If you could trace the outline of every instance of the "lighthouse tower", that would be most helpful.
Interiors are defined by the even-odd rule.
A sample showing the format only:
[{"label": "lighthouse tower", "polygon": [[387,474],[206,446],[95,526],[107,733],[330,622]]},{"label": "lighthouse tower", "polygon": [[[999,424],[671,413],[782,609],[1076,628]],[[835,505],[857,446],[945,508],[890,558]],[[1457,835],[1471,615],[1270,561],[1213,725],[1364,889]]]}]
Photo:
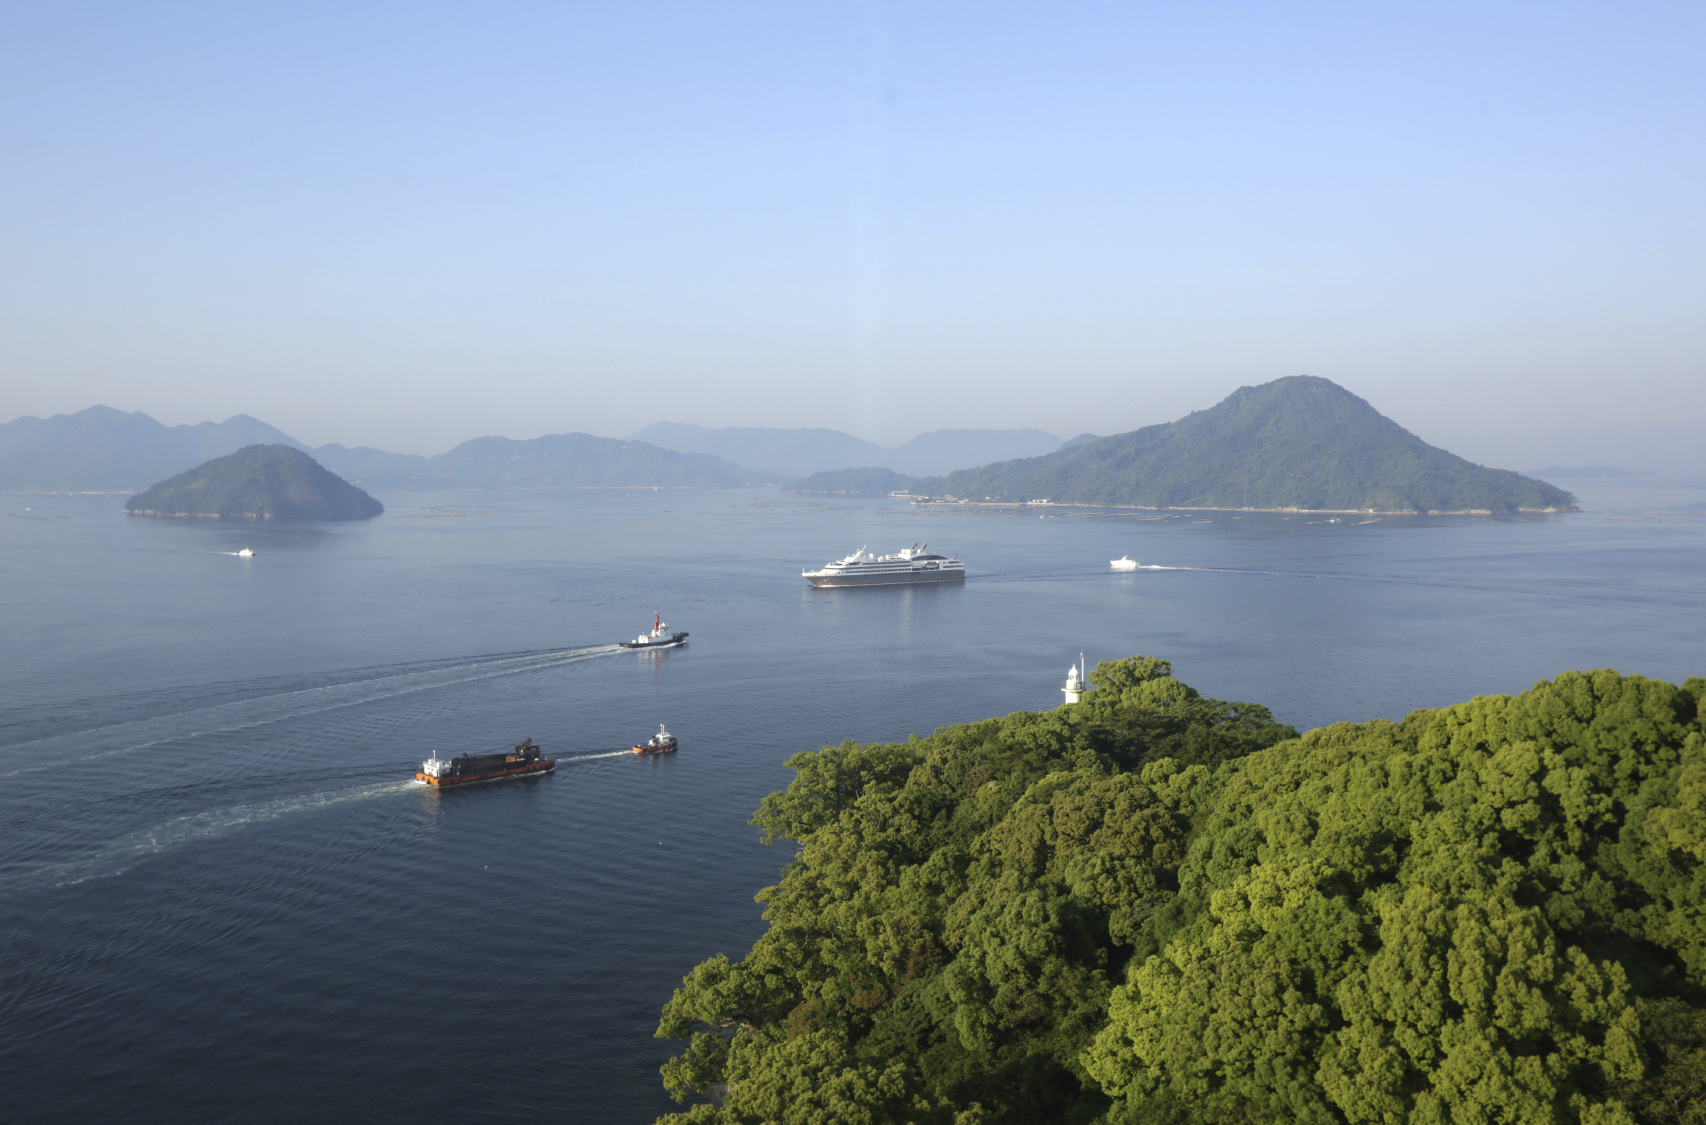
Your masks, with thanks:
[{"label": "lighthouse tower", "polygon": [[1087,687],[1082,668],[1084,662],[1082,655],[1079,664],[1069,668],[1068,675],[1061,689],[1065,697],[1065,704],[1079,703]]}]

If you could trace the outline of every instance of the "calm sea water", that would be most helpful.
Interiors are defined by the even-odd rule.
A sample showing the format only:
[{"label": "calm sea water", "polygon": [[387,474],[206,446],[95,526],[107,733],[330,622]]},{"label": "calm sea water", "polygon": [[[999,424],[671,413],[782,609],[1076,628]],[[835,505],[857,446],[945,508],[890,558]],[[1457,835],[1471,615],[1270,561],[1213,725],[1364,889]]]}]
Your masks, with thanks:
[{"label": "calm sea water", "polygon": [[[896,739],[958,721],[1053,705],[1072,659],[1160,654],[1206,695],[1263,702],[1300,729],[1520,690],[1563,669],[1611,666],[1673,680],[1706,671],[1706,523],[1699,516],[1385,519],[1369,524],[1269,515],[1142,518],[915,508],[893,501],[822,502],[760,491],[540,492],[386,494],[387,515],[358,525],[238,527],[126,519],[112,497],[0,497],[0,1053],[8,1120],[36,1122],[647,1122],[670,1107],[655,1070],[673,1046],[651,1038],[660,1006],[693,963],[722,950],[738,957],[763,928],[753,896],[788,856],[760,846],[746,821],[763,794],[788,782],[787,756],[846,738]],[[797,572],[865,544],[884,552],[921,539],[964,558],[971,580],[950,587],[812,591]],[[407,780],[427,754],[499,750],[530,736],[561,758],[556,775],[445,793]],[[679,651],[639,655],[611,647],[649,625],[654,608],[693,639]],[[642,760],[621,750],[665,721],[682,742],[677,756]],[[1161,569],[1114,575],[1106,560],[1125,554]]]}]

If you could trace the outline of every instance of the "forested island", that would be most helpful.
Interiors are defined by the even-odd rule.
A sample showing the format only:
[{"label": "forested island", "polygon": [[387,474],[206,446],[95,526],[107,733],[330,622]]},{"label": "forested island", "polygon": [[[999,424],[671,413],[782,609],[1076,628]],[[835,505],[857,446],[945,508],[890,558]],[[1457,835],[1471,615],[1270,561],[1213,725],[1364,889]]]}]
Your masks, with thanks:
[{"label": "forested island", "polygon": [[752,823],[795,853],[777,885],[758,893],[770,928],[739,962],[719,955],[695,968],[665,1008],[658,1036],[688,1041],[662,1073],[677,1097],[710,1096],[659,1125],[1136,1123],[1203,1125],[1479,1122],[1531,1125],[1698,1125],[1706,1113],[1706,763],[1700,677],[1679,686],[1607,670],[1565,673],[1518,696],[1488,696],[1392,722],[1341,723],[1299,736],[1259,705],[1209,700],[1176,679],[1166,661],[1137,657],[1098,665],[1083,703],[945,728],[902,744],[846,744],[793,756],[794,783],[764,799]]},{"label": "forested island", "polygon": [[322,467],[310,455],[284,444],[251,445],[165,480],[128,499],[124,510],[132,515],[258,520],[344,520],[370,518],[385,510],[378,500]]},{"label": "forested island", "polygon": [[1506,470],[1486,468],[1427,444],[1342,387],[1319,377],[1293,376],[1238,390],[1217,405],[1173,422],[1073,445],[1048,455],[998,463],[910,483],[911,490],[980,500],[1017,501],[1048,499],[1061,503],[1150,507],[1417,512],[1494,512],[1574,510],[1574,496],[1552,485]]}]

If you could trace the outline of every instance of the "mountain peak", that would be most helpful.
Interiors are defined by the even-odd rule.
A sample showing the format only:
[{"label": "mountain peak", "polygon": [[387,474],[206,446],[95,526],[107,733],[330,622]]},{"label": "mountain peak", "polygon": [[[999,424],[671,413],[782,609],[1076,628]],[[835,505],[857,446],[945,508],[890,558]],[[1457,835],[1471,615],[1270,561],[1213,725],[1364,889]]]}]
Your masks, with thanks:
[{"label": "mountain peak", "polygon": [[1574,498],[1564,491],[1513,472],[1484,468],[1426,443],[1346,389],[1322,377],[1298,375],[1240,388],[1216,405],[1176,421],[1071,447],[1050,455],[951,474],[929,485],[949,495],[1006,500],[1050,499],[1060,502],[1150,507],[1375,511],[1465,511],[1562,510],[1574,507]]},{"label": "mountain peak", "polygon": [[167,479],[132,497],[124,506],[127,513],[139,515],[241,519],[347,520],[368,518],[384,512],[382,503],[324,468],[308,454],[285,444],[250,445]]}]

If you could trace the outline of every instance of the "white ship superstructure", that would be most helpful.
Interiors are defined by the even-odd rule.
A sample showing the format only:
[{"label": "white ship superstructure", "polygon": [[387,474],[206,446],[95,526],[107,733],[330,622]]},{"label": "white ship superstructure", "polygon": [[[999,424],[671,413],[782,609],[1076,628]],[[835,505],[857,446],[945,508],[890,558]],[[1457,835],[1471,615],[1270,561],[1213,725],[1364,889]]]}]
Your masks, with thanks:
[{"label": "white ship superstructure", "polygon": [[929,544],[915,544],[892,555],[873,556],[864,547],[845,558],[824,565],[820,570],[802,570],[802,575],[815,586],[823,587],[953,581],[964,580],[966,567],[957,558],[929,552]]}]

